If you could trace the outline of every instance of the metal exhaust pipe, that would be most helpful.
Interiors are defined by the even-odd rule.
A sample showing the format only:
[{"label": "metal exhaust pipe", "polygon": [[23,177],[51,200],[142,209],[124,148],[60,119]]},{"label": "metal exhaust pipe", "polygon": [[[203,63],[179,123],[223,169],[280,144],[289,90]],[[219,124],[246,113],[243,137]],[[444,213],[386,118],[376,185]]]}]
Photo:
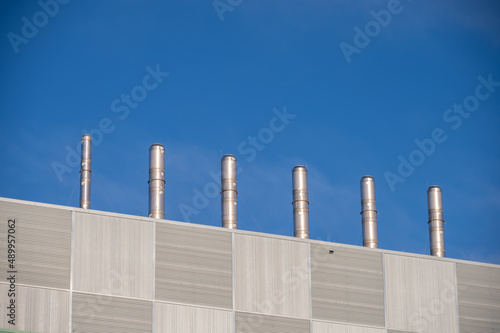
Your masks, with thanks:
[{"label": "metal exhaust pipe", "polygon": [[307,169],[303,166],[295,166],[292,171],[293,193],[293,203],[292,201],[293,208],[294,230],[294,237],[309,239],[309,204],[308,197],[307,174]]},{"label": "metal exhaust pipe", "polygon": [[237,229],[237,159],[232,155],[224,155],[221,160],[221,213],[222,227],[233,229]]},{"label": "metal exhaust pipe", "polygon": [[160,219],[164,219],[165,213],[165,150],[162,144],[153,144],[149,150],[149,217]]},{"label": "metal exhaust pipe", "polygon": [[373,176],[363,176],[360,183],[361,187],[361,206],[362,224],[363,242],[363,246],[373,248],[378,248],[377,216],[376,201],[375,182]]},{"label": "metal exhaust pipe", "polygon": [[80,182],[80,208],[90,209],[91,182],[91,174],[92,142],[92,137],[89,135],[83,135],[81,139],[81,159]]},{"label": "metal exhaust pipe", "polygon": [[445,257],[444,227],[443,213],[442,194],[442,189],[438,186],[430,186],[427,191],[429,224],[430,252],[432,256]]}]

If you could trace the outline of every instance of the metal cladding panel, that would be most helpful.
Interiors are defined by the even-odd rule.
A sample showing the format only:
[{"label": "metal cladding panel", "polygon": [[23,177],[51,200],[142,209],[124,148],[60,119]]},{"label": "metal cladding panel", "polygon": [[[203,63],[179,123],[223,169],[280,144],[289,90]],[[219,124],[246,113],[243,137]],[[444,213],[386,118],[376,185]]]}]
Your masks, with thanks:
[{"label": "metal cladding panel", "polygon": [[155,306],[154,333],[234,333],[234,325],[233,312],[206,308],[200,308],[155,302]]},{"label": "metal cladding panel", "polygon": [[493,332],[500,332],[500,268],[480,266],[471,264],[456,263],[457,280],[460,329],[460,333],[471,333],[482,332],[486,333]]},{"label": "metal cladding panel", "polygon": [[272,316],[267,315],[235,312],[236,333],[306,333],[310,333],[310,320]]},{"label": "metal cladding panel", "polygon": [[187,226],[182,226],[163,223],[156,223],[156,252],[155,295],[156,299],[197,305],[201,305],[232,309],[233,305],[232,290],[232,244],[231,233],[222,231],[204,229]]},{"label": "metal cladding panel", "polygon": [[72,332],[79,333],[121,333],[152,332],[153,318],[153,312],[152,301],[137,300],[99,295],[76,293],[74,291],[72,305]]},{"label": "metal cladding panel", "polygon": [[415,258],[397,255],[385,254],[385,284],[387,307],[387,327],[390,329],[431,333],[458,333],[458,318],[457,309],[454,264],[440,260]]},{"label": "metal cladding panel", "polygon": [[386,329],[357,326],[338,324],[322,322],[317,322],[313,321],[312,326],[312,333],[386,333]]},{"label": "metal cladding panel", "polygon": [[0,284],[0,327],[9,329],[43,333],[57,333],[69,331],[70,315],[70,293],[65,291],[20,286],[16,286],[16,317],[15,326],[8,323],[7,310],[10,300],[7,294],[10,285],[4,284]]},{"label": "metal cladding panel", "polygon": [[153,298],[154,232],[154,226],[152,222],[75,212],[74,220],[73,251],[73,290],[112,295],[151,299]]},{"label": "metal cladding panel", "polygon": [[309,254],[308,243],[275,239],[264,237],[235,234],[235,310],[305,318],[310,318],[310,295]]},{"label": "metal cladding panel", "polygon": [[317,319],[336,321],[355,324],[385,327],[383,276],[382,254],[375,251],[351,249],[340,247],[311,244],[312,303],[312,318]]},{"label": "metal cladding panel", "polygon": [[[15,241],[15,259],[14,268],[17,272],[16,283],[54,288],[70,289],[71,243],[71,211],[60,209],[37,206],[33,205],[0,201],[0,244],[0,253],[7,254],[7,246],[8,228],[7,221],[11,219],[15,220],[15,238],[9,238]],[[2,255],[0,261],[0,267],[9,267],[7,255]]]}]

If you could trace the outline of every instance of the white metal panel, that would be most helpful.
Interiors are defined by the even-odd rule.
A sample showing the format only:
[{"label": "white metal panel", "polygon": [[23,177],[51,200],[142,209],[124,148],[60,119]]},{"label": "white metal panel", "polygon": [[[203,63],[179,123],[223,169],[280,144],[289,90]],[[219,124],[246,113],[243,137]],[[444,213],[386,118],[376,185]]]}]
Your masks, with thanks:
[{"label": "white metal panel", "polygon": [[338,324],[334,323],[320,322],[312,321],[312,333],[386,333],[385,329],[371,327],[367,327],[350,325]]},{"label": "white metal panel", "polygon": [[156,223],[156,245],[155,298],[159,300],[232,309],[233,305],[232,288],[232,244],[231,233],[222,231],[198,228],[188,225],[182,226],[165,223]]},{"label": "white metal panel", "polygon": [[75,212],[74,223],[73,247],[74,251],[73,258],[73,290],[121,296],[126,296],[149,299],[153,298],[153,270],[154,240],[153,236],[154,226],[152,222]]},{"label": "white metal panel", "polygon": [[388,329],[432,333],[458,333],[458,317],[456,305],[456,292],[454,264],[449,262],[432,259],[422,259],[403,256],[385,254],[384,258],[385,262],[385,285],[387,305],[387,325]]},{"label": "white metal panel", "polygon": [[487,333],[494,332],[500,332],[500,268],[484,267],[473,264],[456,263],[457,276],[460,329],[460,333],[468,333],[483,332]]},{"label": "white metal panel", "polygon": [[13,267],[17,272],[17,283],[54,288],[69,289],[70,285],[71,224],[71,211],[67,210],[37,206],[26,204],[0,201],[0,267],[5,268],[9,267],[7,259],[7,238],[8,228],[7,221],[11,219],[15,220],[15,227],[14,240],[16,260]]},{"label": "white metal panel", "polygon": [[139,332],[144,333],[152,332],[153,318],[153,314],[152,301],[147,301],[98,295],[79,293],[74,292],[72,302],[72,326],[73,332],[78,333],[135,333]]},{"label": "white metal panel", "polygon": [[0,284],[0,327],[10,329],[43,333],[60,333],[69,331],[70,315],[70,293],[63,291],[32,287],[16,286],[16,295],[15,299],[16,309],[16,317],[15,326],[8,323],[7,310],[10,300],[7,294],[10,285]]},{"label": "white metal panel", "polygon": [[310,333],[310,320],[292,318],[249,313],[235,312],[236,333]]},{"label": "white metal panel", "polygon": [[155,302],[154,333],[234,333],[234,320],[232,311],[228,311],[171,304]]},{"label": "white metal panel", "polygon": [[385,327],[383,279],[382,257],[381,253],[365,249],[351,249],[333,246],[311,244],[311,257],[312,263],[311,267],[312,283],[312,315],[314,319],[318,319],[362,325]]},{"label": "white metal panel", "polygon": [[310,293],[309,258],[308,243],[289,241],[264,237],[235,234],[235,296],[236,310],[306,318],[310,318]]}]

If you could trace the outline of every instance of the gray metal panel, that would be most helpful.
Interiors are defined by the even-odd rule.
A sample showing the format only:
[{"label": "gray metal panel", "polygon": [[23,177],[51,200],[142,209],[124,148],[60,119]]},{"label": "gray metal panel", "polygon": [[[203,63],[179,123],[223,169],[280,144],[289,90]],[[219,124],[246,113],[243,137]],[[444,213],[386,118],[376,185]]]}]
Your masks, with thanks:
[{"label": "gray metal panel", "polygon": [[16,223],[15,234],[16,257],[15,268],[17,272],[17,284],[23,284],[65,289],[70,289],[71,219],[71,211],[67,210],[43,207],[26,204],[0,201],[0,254],[0,267],[5,268],[9,267],[7,260],[7,236],[8,228],[7,223],[8,219],[15,219]]},{"label": "gray metal panel", "polygon": [[240,333],[310,333],[310,324],[309,320],[290,318],[247,313],[237,312],[235,314],[236,329],[235,332]]},{"label": "gray metal panel", "polygon": [[235,296],[236,310],[305,318],[310,318],[310,297],[309,254],[308,243],[275,239],[264,237],[235,234]]},{"label": "gray metal panel", "polygon": [[460,327],[460,333],[469,333],[482,332],[486,333],[493,332],[500,332],[500,269],[491,267],[486,267],[470,264],[456,263],[458,296]]},{"label": "gray metal panel", "polygon": [[234,333],[234,325],[233,312],[213,309],[162,303],[156,302],[155,307],[154,332],[157,333]]},{"label": "gray metal panel", "polygon": [[75,212],[73,240],[74,244],[73,267],[73,290],[122,296],[151,299],[153,298],[153,290],[154,226],[152,222]]},{"label": "gray metal panel", "polygon": [[74,292],[72,306],[72,328],[74,333],[123,333],[152,332],[152,326],[153,314],[152,301],[135,300],[131,299],[79,293]]},{"label": "gray metal panel", "polygon": [[454,264],[446,261],[430,259],[422,259],[404,256],[385,254],[385,282],[387,305],[387,327],[394,330],[413,331],[432,333],[458,333],[458,316],[456,306],[456,293]]},{"label": "gray metal panel", "polygon": [[182,226],[163,223],[156,223],[156,249],[155,298],[160,300],[232,309],[232,246],[231,233],[222,231],[204,229],[187,226]]},{"label": "gray metal panel", "polygon": [[314,319],[321,319],[349,323],[385,327],[384,299],[382,257],[381,253],[365,250],[351,249],[333,246],[311,244],[312,300],[312,315]]},{"label": "gray metal panel", "polygon": [[10,299],[7,294],[9,286],[5,284],[0,284],[0,327],[11,329],[44,333],[60,333],[69,331],[70,315],[70,293],[65,291],[21,286],[16,286],[16,317],[15,326],[8,324],[7,307],[9,305]]},{"label": "gray metal panel", "polygon": [[313,321],[312,326],[312,333],[386,333],[386,330],[381,328],[377,328],[358,326],[339,324],[323,322],[319,322]]}]

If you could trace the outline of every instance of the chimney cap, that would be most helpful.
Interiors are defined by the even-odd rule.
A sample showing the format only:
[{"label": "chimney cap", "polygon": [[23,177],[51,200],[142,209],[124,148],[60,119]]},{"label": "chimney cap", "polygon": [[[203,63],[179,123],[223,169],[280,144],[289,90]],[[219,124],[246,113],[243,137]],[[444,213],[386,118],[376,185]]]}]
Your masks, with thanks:
[{"label": "chimney cap", "polygon": [[307,168],[305,166],[301,165],[298,165],[294,167],[293,170],[293,171],[302,169],[306,171],[307,171]]},{"label": "chimney cap", "polygon": [[434,192],[432,191],[438,192],[442,192],[442,191],[440,187],[436,185],[433,185],[428,188],[428,192]]},{"label": "chimney cap", "polygon": [[362,182],[363,180],[370,181],[374,181],[374,177],[370,175],[366,175],[362,177],[361,180]]}]

